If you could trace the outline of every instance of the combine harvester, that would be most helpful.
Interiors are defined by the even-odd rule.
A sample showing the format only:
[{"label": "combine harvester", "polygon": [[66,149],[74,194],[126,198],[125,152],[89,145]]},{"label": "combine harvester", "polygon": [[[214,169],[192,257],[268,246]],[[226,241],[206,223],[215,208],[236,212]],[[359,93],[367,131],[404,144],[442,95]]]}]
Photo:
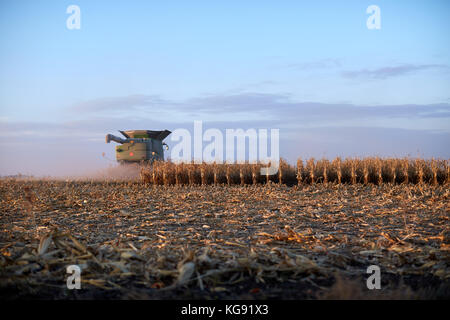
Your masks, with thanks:
[{"label": "combine harvester", "polygon": [[168,145],[162,141],[172,132],[167,130],[162,131],[142,130],[130,130],[126,131],[119,131],[125,138],[118,137],[111,134],[106,134],[106,144],[113,140],[121,145],[116,146],[116,159],[120,164],[137,163],[151,163],[156,160],[159,161],[164,161],[164,149],[168,150]]}]

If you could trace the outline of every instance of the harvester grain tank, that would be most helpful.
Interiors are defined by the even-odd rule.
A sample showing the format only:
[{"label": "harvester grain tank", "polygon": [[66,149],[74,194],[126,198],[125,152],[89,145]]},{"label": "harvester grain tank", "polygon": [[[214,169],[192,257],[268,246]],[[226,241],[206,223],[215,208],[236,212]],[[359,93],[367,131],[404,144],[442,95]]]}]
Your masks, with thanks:
[{"label": "harvester grain tank", "polygon": [[106,134],[106,144],[113,140],[121,145],[116,146],[116,158],[119,163],[127,163],[147,161],[152,162],[155,160],[160,160],[164,161],[164,146],[167,151],[169,147],[163,141],[171,132],[167,130],[162,131],[142,130],[130,130],[126,131],[119,131],[125,138],[115,136],[111,134]]}]

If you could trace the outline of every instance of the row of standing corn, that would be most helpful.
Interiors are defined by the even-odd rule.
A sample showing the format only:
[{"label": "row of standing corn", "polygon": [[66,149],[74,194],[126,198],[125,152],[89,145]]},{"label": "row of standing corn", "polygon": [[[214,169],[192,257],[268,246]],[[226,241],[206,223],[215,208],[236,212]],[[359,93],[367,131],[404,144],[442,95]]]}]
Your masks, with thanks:
[{"label": "row of standing corn", "polygon": [[421,183],[440,184],[450,183],[450,168],[448,160],[430,159],[432,160],[406,158],[402,159],[392,158],[387,159],[377,158],[365,158],[361,159],[349,158],[344,160],[337,158],[331,161],[326,159],[318,160],[312,158],[306,161],[298,160],[295,167],[281,159],[277,175],[261,175],[260,170],[266,164],[226,164],[204,163],[200,164],[188,163],[158,162],[142,167],[141,172],[141,181],[157,185],[212,184],[225,184],[229,185],[236,184],[245,185],[250,184],[275,183],[291,185],[300,184],[328,183],[347,184],[376,184],[389,183],[393,184],[404,183],[423,184]]}]

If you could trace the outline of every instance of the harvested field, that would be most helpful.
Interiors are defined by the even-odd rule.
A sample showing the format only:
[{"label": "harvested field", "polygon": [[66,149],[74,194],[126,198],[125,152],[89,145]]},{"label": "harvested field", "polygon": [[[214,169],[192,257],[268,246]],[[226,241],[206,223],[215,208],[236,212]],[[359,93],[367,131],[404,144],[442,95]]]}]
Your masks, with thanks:
[{"label": "harvested field", "polygon": [[[0,182],[0,293],[2,299],[28,298],[41,299],[89,299],[93,298],[136,299],[314,299],[318,298],[375,299],[450,298],[450,192],[447,185],[438,184],[366,185],[313,184],[290,187],[276,184],[238,185],[158,185],[150,186],[135,182],[27,181],[4,179]],[[81,290],[67,290],[66,285],[66,267],[73,264],[81,267]],[[381,268],[381,290],[368,290],[366,286],[366,268],[375,264]]]}]

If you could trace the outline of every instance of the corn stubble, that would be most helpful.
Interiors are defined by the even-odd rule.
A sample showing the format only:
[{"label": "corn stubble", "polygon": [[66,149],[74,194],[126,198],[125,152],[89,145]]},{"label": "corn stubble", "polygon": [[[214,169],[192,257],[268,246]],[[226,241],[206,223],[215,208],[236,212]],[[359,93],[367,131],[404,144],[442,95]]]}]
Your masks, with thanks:
[{"label": "corn stubble", "polygon": [[205,163],[199,164],[191,163],[155,162],[151,165],[141,167],[140,177],[142,182],[157,185],[207,185],[211,184],[218,185],[222,184],[229,185],[252,185],[273,183],[291,185],[297,185],[321,183],[350,184],[373,184],[380,185],[384,183],[393,184],[428,184],[437,185],[450,183],[450,169],[449,160],[434,159],[428,160],[423,159],[397,158],[347,158],[343,160],[339,157],[331,161],[325,159],[317,160],[312,158],[305,161],[298,159],[295,167],[281,158],[278,172],[274,175],[260,175],[261,168],[268,165],[259,163],[255,164],[244,163],[238,164],[227,164]]},{"label": "corn stubble", "polygon": [[[65,181],[0,179],[0,297],[20,297],[29,295],[50,298],[68,298],[65,287],[66,267],[74,263],[82,267],[82,287],[87,299],[90,292],[95,292],[102,297],[149,299],[174,298],[237,299],[260,298],[385,299],[450,298],[450,237],[448,222],[450,168],[447,160],[425,159],[337,158],[333,160],[299,159],[294,167],[282,159],[277,175],[260,175],[262,164],[206,164],[158,162],[141,170],[141,180],[153,187],[145,188],[137,181]],[[361,277],[371,263],[378,265],[393,279],[376,295],[368,292]],[[394,284],[399,280],[410,279],[406,287]],[[283,289],[281,293],[272,285],[279,282]],[[410,286],[421,290],[408,291]]]},{"label": "corn stubble", "polygon": [[[252,183],[252,167],[226,166],[204,166],[203,183],[214,183],[215,172],[218,185],[202,185],[202,171],[191,165],[178,165],[178,177],[158,171],[153,175],[160,185],[145,189],[140,182],[44,181],[0,180],[0,297],[77,298],[93,298],[90,294],[98,294],[97,298],[185,299],[312,298],[337,299],[450,298],[450,269],[449,265],[450,235],[448,228],[449,188],[444,185],[432,185],[434,175],[425,170],[422,177],[424,184],[394,184],[384,175],[382,185],[367,184],[325,185],[324,169],[328,180],[336,179],[338,173],[331,171],[332,163],[311,161],[301,172],[302,186],[287,187],[284,183],[292,173],[282,165],[282,186],[277,183],[240,186],[241,172],[246,184]],[[366,267],[376,263],[382,270],[383,287],[376,294],[365,287]],[[66,267],[73,263],[82,267],[82,289],[76,293],[66,289]],[[367,178],[377,181],[380,163],[366,164],[354,161],[353,168],[357,181],[362,173],[369,172]],[[342,183],[352,180],[352,164],[341,161]],[[164,185],[164,179],[189,183],[189,174],[195,185]],[[405,285],[415,290],[406,296],[407,289],[395,283],[405,280]],[[314,183],[310,184],[309,170],[314,167]],[[403,176],[404,167],[399,166],[396,178]],[[235,185],[227,186],[227,167],[229,180]],[[416,288],[431,290],[420,293]],[[409,170],[416,167],[409,162]],[[266,177],[258,177],[264,183]]]}]

